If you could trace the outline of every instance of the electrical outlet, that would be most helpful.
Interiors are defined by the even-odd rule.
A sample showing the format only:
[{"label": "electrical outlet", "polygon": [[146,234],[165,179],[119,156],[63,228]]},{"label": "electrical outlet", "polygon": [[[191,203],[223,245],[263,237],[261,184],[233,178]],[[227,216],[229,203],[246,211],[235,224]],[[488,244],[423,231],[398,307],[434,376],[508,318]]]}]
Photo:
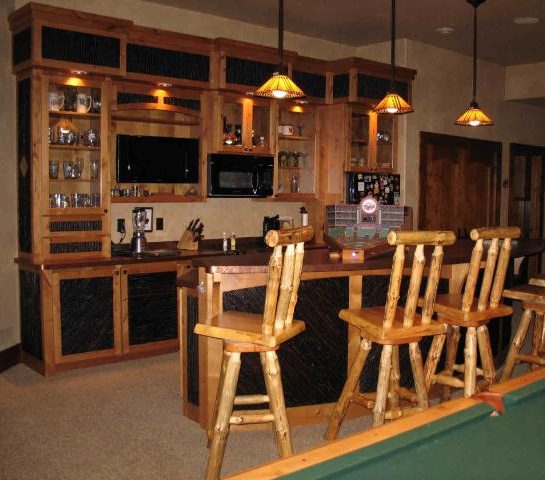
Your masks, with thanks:
[{"label": "electrical outlet", "polygon": [[117,232],[121,234],[122,234],[126,233],[125,224],[125,219],[119,218],[121,219],[117,219]]},{"label": "electrical outlet", "polygon": [[163,230],[164,226],[164,219],[162,217],[158,217],[156,220],[156,230]]}]

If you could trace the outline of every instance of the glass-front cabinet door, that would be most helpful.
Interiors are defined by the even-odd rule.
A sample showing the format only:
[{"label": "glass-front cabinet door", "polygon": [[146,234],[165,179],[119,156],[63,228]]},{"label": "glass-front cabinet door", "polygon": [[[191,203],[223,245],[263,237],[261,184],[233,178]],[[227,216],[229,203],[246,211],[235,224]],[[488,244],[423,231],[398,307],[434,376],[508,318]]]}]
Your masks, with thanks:
[{"label": "glass-front cabinet door", "polygon": [[221,122],[216,128],[221,129],[219,145],[217,147],[219,151],[260,154],[270,154],[272,150],[271,112],[270,101],[245,97],[223,95],[219,97],[220,110],[219,115]]},{"label": "glass-front cabinet door", "polygon": [[277,197],[296,198],[314,197],[316,189],[316,173],[317,169],[316,150],[316,132],[317,128],[316,113],[312,107],[295,105],[287,108],[283,104],[279,110],[278,133],[278,168]]}]

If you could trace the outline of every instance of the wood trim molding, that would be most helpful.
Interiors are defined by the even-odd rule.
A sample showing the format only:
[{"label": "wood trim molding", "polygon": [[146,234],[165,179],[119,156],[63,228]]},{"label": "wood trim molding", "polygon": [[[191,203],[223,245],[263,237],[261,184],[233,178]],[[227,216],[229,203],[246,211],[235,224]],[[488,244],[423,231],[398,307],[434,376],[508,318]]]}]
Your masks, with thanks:
[{"label": "wood trim molding", "polygon": [[1,373],[18,364],[21,363],[21,344],[17,344],[0,352],[0,373]]}]

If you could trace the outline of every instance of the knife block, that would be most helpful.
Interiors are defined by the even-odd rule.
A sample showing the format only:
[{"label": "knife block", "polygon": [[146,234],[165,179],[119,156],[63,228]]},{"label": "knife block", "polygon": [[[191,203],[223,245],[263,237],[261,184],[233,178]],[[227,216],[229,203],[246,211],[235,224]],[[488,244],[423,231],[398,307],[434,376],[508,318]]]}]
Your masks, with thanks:
[{"label": "knife block", "polygon": [[193,233],[188,230],[185,230],[182,235],[177,245],[177,250],[198,250],[198,241],[193,240]]}]

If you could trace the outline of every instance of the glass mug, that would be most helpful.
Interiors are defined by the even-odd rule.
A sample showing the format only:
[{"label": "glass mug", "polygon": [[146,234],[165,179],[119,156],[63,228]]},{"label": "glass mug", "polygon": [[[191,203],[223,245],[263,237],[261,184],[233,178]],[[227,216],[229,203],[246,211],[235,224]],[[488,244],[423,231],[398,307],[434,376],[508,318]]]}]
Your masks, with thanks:
[{"label": "glass mug", "polygon": [[59,162],[55,160],[51,160],[49,163],[49,178],[52,179],[57,179],[59,174]]},{"label": "glass mug", "polygon": [[76,99],[76,109],[77,113],[88,113],[90,110],[92,106],[92,96],[81,93],[78,93]]},{"label": "glass mug", "polygon": [[50,92],[49,95],[49,110],[52,111],[57,111],[61,110],[64,105],[65,96],[61,95],[60,95],[56,92]]}]

